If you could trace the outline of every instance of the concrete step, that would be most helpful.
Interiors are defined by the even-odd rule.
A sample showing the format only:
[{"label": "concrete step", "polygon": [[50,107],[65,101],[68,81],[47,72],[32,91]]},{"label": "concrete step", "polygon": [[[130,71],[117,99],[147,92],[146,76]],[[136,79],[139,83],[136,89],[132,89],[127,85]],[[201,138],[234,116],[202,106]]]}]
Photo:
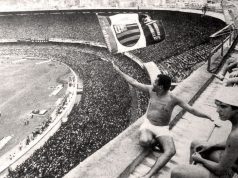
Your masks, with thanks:
[{"label": "concrete step", "polygon": [[148,165],[141,164],[137,166],[134,171],[135,172],[142,176],[146,174],[151,168],[151,167],[146,166]]},{"label": "concrete step", "polygon": [[[145,166],[151,167],[155,164],[156,160],[156,157],[152,155],[154,157],[152,158],[148,156],[143,160],[142,164],[147,165]],[[153,160],[153,158],[154,158],[154,159]]]}]

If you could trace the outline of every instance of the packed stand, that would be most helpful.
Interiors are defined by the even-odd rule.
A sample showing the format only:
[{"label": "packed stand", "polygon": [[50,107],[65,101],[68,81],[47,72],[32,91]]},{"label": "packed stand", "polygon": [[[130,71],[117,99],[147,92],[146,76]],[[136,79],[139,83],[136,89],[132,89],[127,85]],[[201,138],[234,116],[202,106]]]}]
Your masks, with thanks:
[{"label": "packed stand", "polygon": [[177,83],[188,77],[190,74],[204,63],[209,60],[210,54],[210,53],[214,47],[220,44],[221,42],[225,37],[220,37],[210,42],[204,43],[188,50],[180,54],[171,57],[161,62],[156,61],[156,62],[161,71],[166,71],[171,78],[172,78],[173,82]]},{"label": "packed stand", "polygon": [[208,16],[202,17],[196,14],[190,14],[178,12],[164,12],[154,12],[151,19],[162,19],[166,34],[165,40],[155,45],[151,45],[146,48],[139,49],[132,53],[138,56],[144,61],[146,62],[150,61],[154,61],[158,63],[169,58],[180,54],[190,49],[202,44],[210,42],[209,36],[216,32],[225,26],[225,23],[220,20]]},{"label": "packed stand", "polygon": [[[149,13],[153,19],[161,19],[165,28],[166,36],[165,40],[155,45],[148,46],[148,47],[132,51],[132,53],[139,57],[144,62],[154,61],[155,63],[159,65],[161,70],[166,71],[173,77],[173,82],[179,82],[188,76],[194,69],[192,66],[208,60],[209,55],[209,51],[222,41],[220,40],[215,40],[215,42],[211,42],[209,36],[225,26],[225,23],[220,20],[207,16],[203,16],[195,14],[189,14],[180,12],[158,11],[149,11]],[[96,16],[93,12],[88,14],[58,14],[19,16],[10,16],[12,17],[4,16],[0,17],[0,22],[2,26],[0,28],[0,39],[9,38],[26,39],[30,38],[34,39],[45,38],[62,38],[77,39],[89,41],[94,41],[104,43],[102,32]],[[196,54],[197,49],[200,51],[205,51],[200,54]],[[176,63],[180,66],[178,68],[174,67]],[[184,64],[188,62],[190,64]]]},{"label": "packed stand", "polygon": [[[92,54],[86,53],[86,49],[71,46],[57,45],[25,45],[13,46],[3,46],[0,51],[1,55],[13,55],[32,56],[46,58],[63,62],[69,65],[83,77],[84,85],[84,93],[80,104],[74,107],[65,124],[58,130],[54,136],[50,138],[42,148],[38,150],[24,163],[18,167],[16,171],[11,171],[9,177],[25,177],[26,175],[30,177],[61,177],[71,169],[120,133],[129,125],[131,114],[131,98],[128,84],[114,71],[110,62],[104,61]],[[118,59],[119,55],[111,57],[109,54],[103,58],[116,62],[123,69],[134,75],[139,81],[150,83],[145,73],[132,61],[125,57]],[[143,100],[138,107],[139,115],[145,112],[148,101],[148,95],[141,93],[137,93]],[[100,56],[105,52],[95,51]]]},{"label": "packed stand", "polygon": [[86,40],[91,41],[104,42],[103,36],[101,32],[99,24],[97,19],[96,14],[42,14],[38,15],[27,15],[19,16],[21,15],[5,16],[0,16],[0,39],[14,39],[25,40],[30,39],[34,40],[54,38],[64,38]]},{"label": "packed stand", "polygon": [[[38,39],[61,38],[75,39],[105,43],[97,17],[95,13],[83,14],[77,13],[79,14],[49,14],[17,16],[0,16],[0,39]],[[166,37],[163,42],[133,51],[134,54],[141,58],[144,62],[153,61],[159,62],[173,56],[181,53],[202,43],[209,41],[209,36],[225,26],[225,23],[220,20],[207,16],[202,17],[196,14],[178,12],[160,11],[148,11],[152,18],[162,20],[166,33]]]}]

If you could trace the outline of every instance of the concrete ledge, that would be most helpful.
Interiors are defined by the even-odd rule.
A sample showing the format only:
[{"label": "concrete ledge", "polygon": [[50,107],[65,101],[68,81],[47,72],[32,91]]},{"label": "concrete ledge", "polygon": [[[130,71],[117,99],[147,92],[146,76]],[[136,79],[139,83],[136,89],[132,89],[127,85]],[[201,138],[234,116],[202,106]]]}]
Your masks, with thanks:
[{"label": "concrete ledge", "polygon": [[[192,105],[196,99],[200,96],[206,86],[210,83],[213,78],[212,74],[207,71],[207,63],[206,63],[203,65],[195,71],[187,78],[180,83],[178,85],[173,91],[174,94],[181,97],[184,101],[190,103],[188,104]],[[174,111],[173,111],[171,120],[170,125],[170,129],[174,126],[184,113],[184,111],[183,109],[179,107],[175,107]]]},{"label": "concrete ledge", "polygon": [[122,172],[127,169],[134,160],[143,153],[143,149],[139,146],[137,141],[139,137],[138,129],[144,118],[139,118],[134,124],[129,127],[117,137],[111,141],[80,164],[69,172],[64,178],[91,178],[95,177],[100,178],[114,178],[119,177]]}]

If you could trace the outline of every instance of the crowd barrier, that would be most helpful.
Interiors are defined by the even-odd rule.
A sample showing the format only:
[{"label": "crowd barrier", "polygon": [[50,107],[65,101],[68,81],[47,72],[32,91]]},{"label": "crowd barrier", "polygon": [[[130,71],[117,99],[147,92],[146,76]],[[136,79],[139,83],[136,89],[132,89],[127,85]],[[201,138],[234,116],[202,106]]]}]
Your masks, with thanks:
[{"label": "crowd barrier", "polygon": [[218,70],[222,63],[223,58],[228,52],[231,48],[238,36],[238,32],[237,29],[234,29],[234,31],[232,31],[226,39],[222,40],[220,44],[213,49],[210,53],[208,63],[207,70],[214,73]]}]

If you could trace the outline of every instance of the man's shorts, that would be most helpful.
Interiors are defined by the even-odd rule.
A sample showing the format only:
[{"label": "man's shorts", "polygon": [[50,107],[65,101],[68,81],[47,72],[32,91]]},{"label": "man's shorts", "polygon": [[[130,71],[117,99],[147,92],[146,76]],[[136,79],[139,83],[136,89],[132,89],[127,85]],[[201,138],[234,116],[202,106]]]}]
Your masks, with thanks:
[{"label": "man's shorts", "polygon": [[148,130],[153,133],[155,137],[164,136],[171,136],[171,134],[169,130],[169,126],[156,126],[150,123],[150,121],[146,118],[144,118],[144,120],[142,124],[141,125],[139,130],[141,130],[139,131]]},{"label": "man's shorts", "polygon": [[215,174],[211,173],[209,178],[233,178],[233,177],[235,173],[231,170],[231,169],[227,171],[226,174],[225,174],[221,176],[216,176]]}]

